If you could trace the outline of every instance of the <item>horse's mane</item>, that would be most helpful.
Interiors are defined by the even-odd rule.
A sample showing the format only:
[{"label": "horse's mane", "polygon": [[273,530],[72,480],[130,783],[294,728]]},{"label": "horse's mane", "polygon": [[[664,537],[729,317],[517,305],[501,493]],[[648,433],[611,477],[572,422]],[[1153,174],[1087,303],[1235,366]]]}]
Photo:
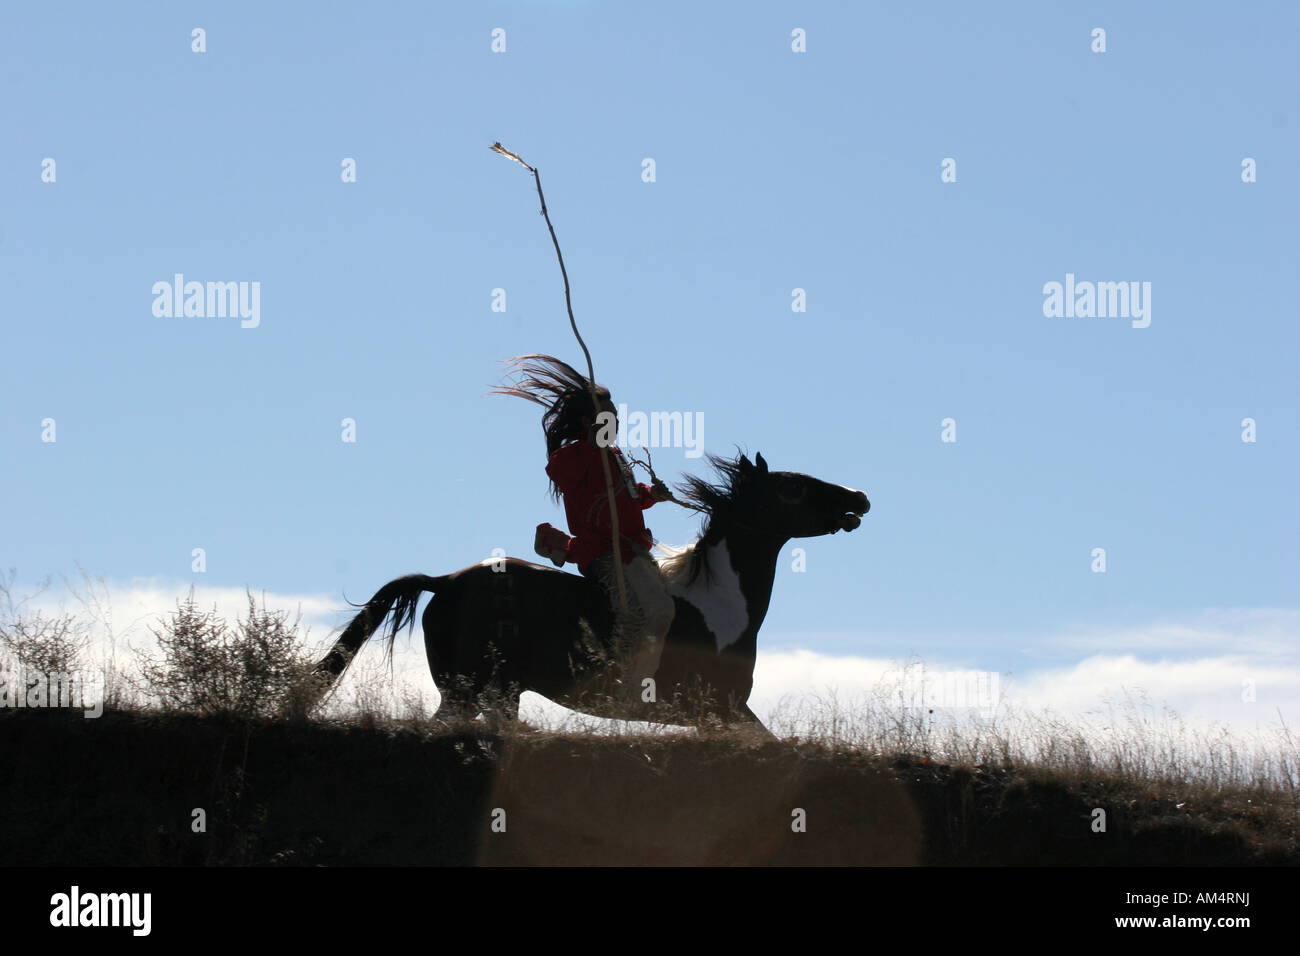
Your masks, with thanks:
[{"label": "horse's mane", "polygon": [[698,543],[679,547],[665,544],[661,542],[655,542],[655,549],[659,554],[656,559],[660,572],[669,584],[688,584],[688,577],[696,560],[696,547]]},{"label": "horse's mane", "polygon": [[708,453],[707,460],[718,476],[713,482],[688,474],[677,488],[678,496],[685,502],[698,508],[705,516],[699,537],[694,543],[683,547],[676,547],[656,542],[656,549],[663,555],[657,559],[660,571],[670,585],[687,585],[694,582],[702,573],[708,579],[710,575],[707,546],[722,539],[732,505],[746,482],[741,462],[744,453],[738,452],[734,458],[728,459]]}]

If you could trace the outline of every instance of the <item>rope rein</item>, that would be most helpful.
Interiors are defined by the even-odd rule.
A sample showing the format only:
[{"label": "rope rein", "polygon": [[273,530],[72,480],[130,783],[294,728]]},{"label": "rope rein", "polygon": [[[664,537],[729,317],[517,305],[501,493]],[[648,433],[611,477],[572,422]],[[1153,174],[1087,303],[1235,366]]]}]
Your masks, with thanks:
[{"label": "rope rein", "polygon": [[651,479],[652,484],[657,483],[662,485],[668,493],[666,500],[688,509],[707,514],[707,510],[703,508],[678,499],[667,485],[660,481],[653,468],[651,452],[644,444],[640,447],[646,456],[646,460],[642,461],[631,455],[627,456],[630,463],[645,468]]},{"label": "rope rein", "polygon": [[[728,516],[725,520],[728,524],[766,536],[779,536],[776,532],[766,529],[732,516]],[[641,447],[646,456],[646,460],[642,461],[629,454],[628,459],[633,464],[645,468],[653,482],[660,482],[652,466],[652,457],[648,448],[643,443]],[[684,508],[698,512],[712,518],[714,514],[708,509],[680,500],[665,486],[670,496],[664,500],[670,501]]]}]

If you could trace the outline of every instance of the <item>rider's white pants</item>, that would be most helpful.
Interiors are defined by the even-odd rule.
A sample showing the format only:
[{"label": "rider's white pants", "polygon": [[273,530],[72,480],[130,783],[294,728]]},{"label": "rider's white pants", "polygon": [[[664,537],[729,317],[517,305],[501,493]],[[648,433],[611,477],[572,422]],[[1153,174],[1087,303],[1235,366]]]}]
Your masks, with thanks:
[{"label": "rider's white pants", "polygon": [[593,560],[589,570],[607,590],[615,615],[613,647],[619,659],[625,666],[623,685],[624,696],[631,701],[640,701],[645,688],[644,679],[653,677],[658,668],[666,636],[675,615],[675,604],[657,564],[647,553],[642,551],[623,566],[628,608],[626,614],[621,612],[612,551]]}]

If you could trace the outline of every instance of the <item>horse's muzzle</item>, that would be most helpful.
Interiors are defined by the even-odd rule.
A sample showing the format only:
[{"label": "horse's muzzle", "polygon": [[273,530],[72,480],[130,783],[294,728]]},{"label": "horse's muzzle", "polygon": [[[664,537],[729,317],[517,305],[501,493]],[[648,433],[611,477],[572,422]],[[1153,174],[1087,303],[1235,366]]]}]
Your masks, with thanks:
[{"label": "horse's muzzle", "polygon": [[854,504],[850,510],[839,517],[837,530],[850,532],[858,528],[861,523],[861,517],[869,511],[870,507],[869,501],[865,495],[859,492],[857,496],[860,500]]}]

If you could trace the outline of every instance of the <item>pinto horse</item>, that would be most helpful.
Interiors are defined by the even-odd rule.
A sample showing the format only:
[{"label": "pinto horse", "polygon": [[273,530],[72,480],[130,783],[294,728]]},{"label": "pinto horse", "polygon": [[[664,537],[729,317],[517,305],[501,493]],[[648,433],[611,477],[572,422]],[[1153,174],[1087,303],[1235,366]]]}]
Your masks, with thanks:
[{"label": "pinto horse", "polygon": [[510,720],[516,718],[520,693],[528,689],[572,709],[599,716],[689,725],[711,719],[762,726],[747,704],[752,687],[758,633],[768,609],[780,549],[790,540],[855,530],[870,507],[865,493],[798,473],[770,471],[760,453],[752,464],[743,454],[729,460],[708,456],[719,477],[714,484],[689,475],[681,489],[682,497],[707,515],[701,535],[693,545],[672,552],[659,562],[676,604],[676,615],[666,639],[657,672],[638,704],[610,692],[612,611],[606,591],[592,579],[514,558],[491,559],[444,576],[408,575],[384,584],[348,625],[316,669],[325,687],[339,677],[365,641],[389,619],[388,652],[398,631],[412,625],[422,592],[434,592],[422,619],[429,668],[442,697],[437,717],[475,717],[480,713]]}]

